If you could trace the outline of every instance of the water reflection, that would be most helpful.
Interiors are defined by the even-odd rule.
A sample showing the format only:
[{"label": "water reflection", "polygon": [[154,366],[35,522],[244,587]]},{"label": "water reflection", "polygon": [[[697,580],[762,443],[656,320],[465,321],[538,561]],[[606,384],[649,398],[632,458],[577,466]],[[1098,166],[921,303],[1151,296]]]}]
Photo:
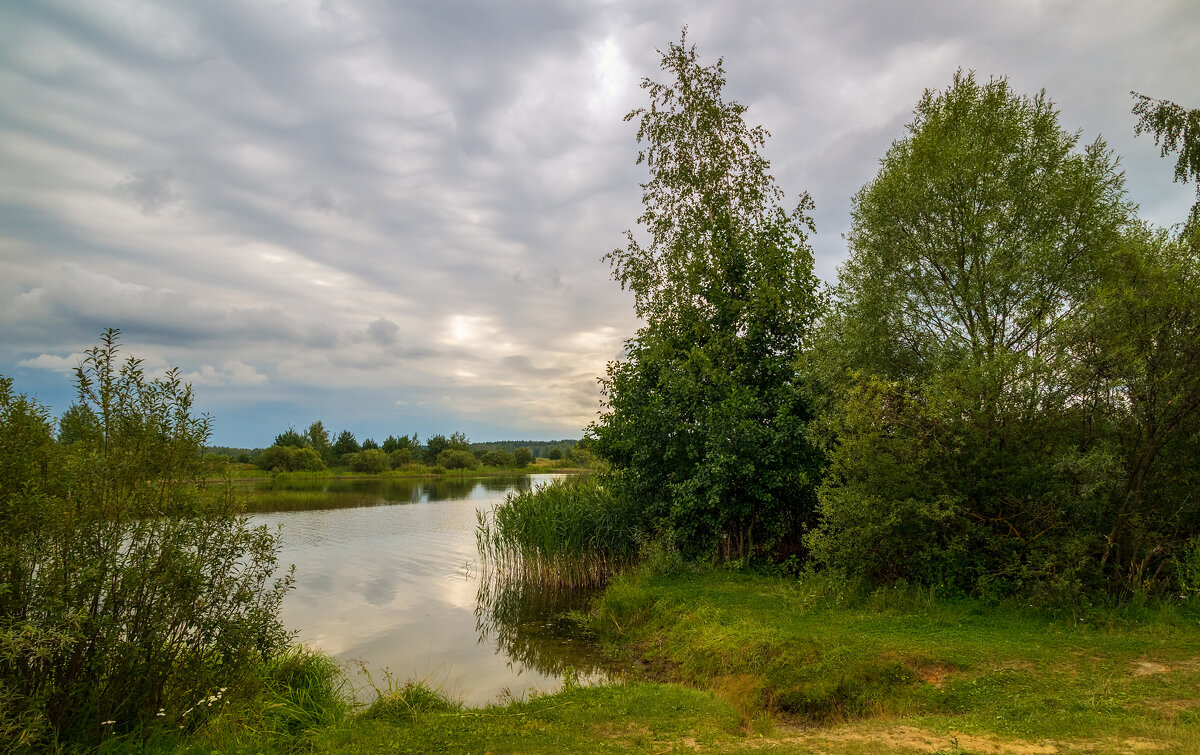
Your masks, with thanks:
[{"label": "water reflection", "polygon": [[517,477],[485,478],[326,478],[257,482],[244,486],[238,491],[242,496],[248,511],[259,512],[298,511],[385,505],[400,503],[422,503],[457,500],[483,501],[503,497],[509,492],[530,489],[535,480],[552,479],[558,475],[526,475]]},{"label": "water reflection", "polygon": [[473,705],[491,701],[507,691],[519,695],[533,689],[549,691],[557,688],[568,665],[587,677],[598,666],[598,655],[574,626],[562,621],[562,611],[579,607],[582,597],[515,595],[482,590],[474,534],[477,510],[490,511],[508,492],[548,482],[552,476],[538,475],[515,479],[367,479],[292,481],[247,492],[260,513],[253,514],[254,523],[281,527],[280,564],[296,564],[296,587],[285,597],[281,614],[286,626],[298,630],[298,639],[332,654],[343,662],[365,661],[377,681],[385,669],[399,680],[424,679]]},{"label": "water reflection", "polygon": [[604,662],[594,643],[595,636],[572,615],[585,610],[594,590],[552,590],[485,578],[480,583],[475,614],[480,643],[495,644],[497,650],[514,662],[550,677],[560,677],[570,669],[585,679],[598,679],[604,676]]}]

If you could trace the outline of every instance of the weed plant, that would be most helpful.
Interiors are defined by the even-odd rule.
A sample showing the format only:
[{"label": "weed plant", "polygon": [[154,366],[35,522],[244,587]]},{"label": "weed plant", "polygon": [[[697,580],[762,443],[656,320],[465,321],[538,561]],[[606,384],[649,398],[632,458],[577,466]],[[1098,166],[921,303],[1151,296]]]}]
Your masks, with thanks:
[{"label": "weed plant", "polygon": [[480,511],[476,533],[479,552],[487,569],[485,577],[547,587],[576,588],[602,585],[623,568],[635,562],[638,552],[639,537],[632,508],[628,502],[613,495],[598,479],[588,479],[555,483],[511,494],[488,515]]}]

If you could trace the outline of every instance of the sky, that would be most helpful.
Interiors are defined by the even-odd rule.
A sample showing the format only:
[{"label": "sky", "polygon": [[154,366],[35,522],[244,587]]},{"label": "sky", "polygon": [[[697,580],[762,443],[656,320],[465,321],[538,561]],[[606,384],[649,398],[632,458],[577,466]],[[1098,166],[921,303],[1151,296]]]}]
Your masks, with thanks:
[{"label": "sky", "polygon": [[660,78],[658,50],[677,40],[684,24],[704,63],[724,57],[728,98],[748,106],[747,119],[772,133],[766,149],[776,181],[792,202],[805,190],[814,198],[816,273],[835,282],[854,192],[872,179],[889,144],[900,138],[924,89],[945,89],[958,68],[1007,79],[1019,94],[1045,90],[1060,110],[1060,123],[1087,143],[1101,135],[1122,161],[1128,195],[1148,221],[1167,226],[1185,218],[1194,188],[1172,183],[1172,166],[1147,135],[1135,137],[1130,90],[1200,108],[1200,4],[1194,0],[1062,2],[1039,1],[639,2],[634,0],[463,2],[344,0],[159,2],[42,0],[0,4],[0,373],[58,415],[74,401],[73,370],[104,328],[120,328],[124,352],[141,358],[152,376],[174,365],[194,387],[197,409],[213,416],[213,445],[262,447],[291,425],[302,430],[315,420],[363,438],[462,431],[475,440],[577,438],[602,406],[597,379],[638,328],[631,295],[614,282],[603,258],[636,223],[646,167],[636,165],[636,126],[622,116],[646,102],[642,78]]}]

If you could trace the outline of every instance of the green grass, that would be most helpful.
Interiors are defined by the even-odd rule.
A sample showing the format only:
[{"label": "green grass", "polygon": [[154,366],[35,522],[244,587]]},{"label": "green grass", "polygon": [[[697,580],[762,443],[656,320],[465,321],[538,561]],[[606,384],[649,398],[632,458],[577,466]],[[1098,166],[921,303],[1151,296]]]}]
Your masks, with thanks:
[{"label": "green grass", "polygon": [[637,675],[710,689],[737,709],[747,722],[765,711],[782,722],[810,726],[873,719],[899,719],[933,731],[1032,740],[1091,742],[1097,738],[1147,740],[1182,749],[1200,739],[1200,619],[1194,607],[1168,606],[1091,614],[1086,620],[1068,615],[1050,616],[1014,606],[990,607],[968,601],[942,602],[919,590],[886,590],[861,595],[819,576],[798,580],[735,573],[624,577],[612,585],[595,606],[596,629],[625,654],[627,667]]},{"label": "green grass", "polygon": [[612,575],[634,563],[638,555],[638,537],[629,523],[634,520],[623,503],[593,477],[536,487],[531,490],[512,493],[489,514],[479,513],[477,532],[478,549],[492,578],[551,588],[574,588],[604,585]]},{"label": "green grass", "polygon": [[[343,675],[328,658],[300,650],[265,667],[263,684],[219,705],[203,724],[184,732],[158,732],[147,738],[146,751],[199,753],[664,752],[924,753],[928,754],[1200,752],[1200,618],[1194,605],[1140,605],[1079,615],[1052,615],[1023,606],[940,600],[919,589],[860,591],[825,577],[783,578],[728,571],[658,574],[647,571],[615,580],[588,614],[619,664],[613,685],[581,688],[567,669],[563,692],[468,709],[421,682],[386,681],[369,704],[353,706]],[[129,751],[142,740],[110,741],[107,752]]]}]

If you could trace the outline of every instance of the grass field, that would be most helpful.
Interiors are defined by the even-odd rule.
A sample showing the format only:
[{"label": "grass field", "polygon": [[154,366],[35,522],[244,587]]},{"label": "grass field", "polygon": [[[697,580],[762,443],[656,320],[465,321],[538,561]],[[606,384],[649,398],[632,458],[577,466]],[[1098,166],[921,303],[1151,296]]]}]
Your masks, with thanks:
[{"label": "grass field", "polygon": [[569,682],[563,692],[468,710],[421,684],[386,683],[376,704],[356,712],[331,700],[321,664],[293,685],[270,684],[268,713],[219,718],[184,742],[164,739],[149,749],[188,753],[279,752],[468,752],[487,753],[642,752],[894,753],[982,754],[1200,752],[1200,619],[1194,606],[1126,607],[1113,611],[1050,615],[1025,607],[938,600],[916,589],[860,593],[818,576],[799,579],[717,571],[653,576],[645,574],[618,579],[581,620],[592,624],[606,639],[614,660],[614,684],[588,688]]}]

